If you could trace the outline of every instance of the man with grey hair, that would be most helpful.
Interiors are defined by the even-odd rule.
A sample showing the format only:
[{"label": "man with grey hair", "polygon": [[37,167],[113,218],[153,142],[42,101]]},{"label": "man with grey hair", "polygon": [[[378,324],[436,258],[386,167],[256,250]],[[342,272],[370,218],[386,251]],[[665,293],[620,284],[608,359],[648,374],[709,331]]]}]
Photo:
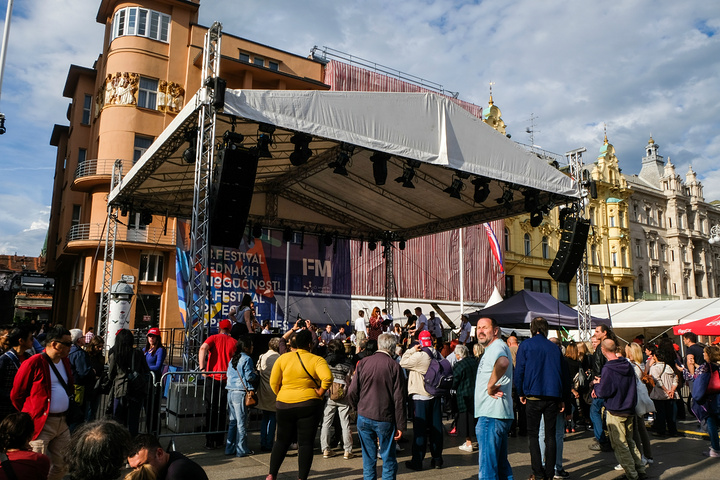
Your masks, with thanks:
[{"label": "man with grey hair", "polygon": [[400,439],[407,426],[405,411],[405,382],[401,367],[392,357],[395,353],[396,339],[393,334],[383,333],[378,338],[378,351],[373,355],[367,356],[358,362],[348,393],[349,402],[357,409],[357,428],[362,450],[364,479],[377,479],[377,470],[378,444],[383,462],[382,471],[382,479],[396,479],[398,467],[396,456],[396,441]]}]

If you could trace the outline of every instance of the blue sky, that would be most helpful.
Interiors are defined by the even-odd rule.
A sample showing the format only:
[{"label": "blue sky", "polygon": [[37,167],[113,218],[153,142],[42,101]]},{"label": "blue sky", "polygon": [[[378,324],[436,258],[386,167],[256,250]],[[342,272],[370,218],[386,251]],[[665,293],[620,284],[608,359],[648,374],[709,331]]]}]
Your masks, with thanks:
[{"label": "blue sky", "polygon": [[[593,162],[602,143],[604,124],[625,174],[639,173],[645,146],[651,133],[664,157],[670,158],[683,178],[691,164],[705,187],[705,200],[720,199],[720,39],[720,3],[635,0],[620,2],[596,2],[581,0],[516,0],[476,2],[452,0],[383,1],[275,0],[201,0],[200,23],[206,26],[219,19],[226,32],[301,55],[308,55],[313,46],[327,46],[443,85],[447,90],[460,92],[461,99],[484,105],[488,101],[489,82],[494,82],[493,93],[513,140],[529,144],[530,116],[535,116],[534,143],[556,154],[586,146],[585,163]],[[14,7],[0,107],[7,118],[7,134],[0,136],[0,254],[39,255],[44,240],[50,211],[55,153],[49,142],[54,124],[67,124],[68,99],[61,97],[69,65],[92,66],[101,50],[103,26],[95,22],[98,0],[17,0]],[[0,0],[1,28],[8,0]]]}]

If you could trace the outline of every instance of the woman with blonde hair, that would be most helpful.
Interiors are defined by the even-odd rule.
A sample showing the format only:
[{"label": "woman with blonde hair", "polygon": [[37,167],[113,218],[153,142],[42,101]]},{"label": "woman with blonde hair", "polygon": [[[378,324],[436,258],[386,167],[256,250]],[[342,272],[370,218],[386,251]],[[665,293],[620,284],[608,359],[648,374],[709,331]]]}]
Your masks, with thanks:
[{"label": "woman with blonde hair", "polygon": [[[650,440],[645,424],[643,416],[635,415],[634,420],[634,430],[633,435],[635,443],[642,452],[643,463],[653,463],[653,458]],[[638,379],[642,379],[644,371],[644,365],[642,347],[638,344],[633,342],[627,345],[625,349],[626,358],[630,361],[634,368],[635,374]],[[647,395],[647,390],[643,391],[638,391],[638,396],[642,394]],[[645,389],[644,383],[642,388]]]}]

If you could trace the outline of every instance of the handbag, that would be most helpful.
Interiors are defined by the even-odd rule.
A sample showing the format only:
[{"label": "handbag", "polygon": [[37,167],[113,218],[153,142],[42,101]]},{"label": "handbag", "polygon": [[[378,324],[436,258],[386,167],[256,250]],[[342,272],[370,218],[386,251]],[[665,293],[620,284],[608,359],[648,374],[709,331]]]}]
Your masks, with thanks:
[{"label": "handbag", "polygon": [[710,379],[706,391],[706,395],[715,395],[720,393],[720,371],[716,365],[710,364]]},{"label": "handbag", "polygon": [[641,381],[645,386],[648,393],[648,394],[654,389],[655,385],[655,381],[653,377],[648,373],[643,373],[642,378],[641,376]]},{"label": "handbag", "polygon": [[649,396],[647,390],[641,380],[641,379],[636,377],[637,401],[635,409],[637,415],[642,416],[655,411],[654,403]]},{"label": "handbag", "polygon": [[258,404],[258,400],[257,393],[253,390],[249,390],[245,382],[236,365],[235,368],[242,383],[246,393],[244,403],[246,407],[253,407]]},{"label": "handbag", "polygon": [[69,404],[68,409],[66,412],[66,421],[68,425],[80,423],[84,421],[84,412],[80,404],[75,401],[75,392],[71,390],[60,374],[52,361],[46,353],[43,353],[43,355],[59,381],[61,385],[67,394],[69,399]]}]

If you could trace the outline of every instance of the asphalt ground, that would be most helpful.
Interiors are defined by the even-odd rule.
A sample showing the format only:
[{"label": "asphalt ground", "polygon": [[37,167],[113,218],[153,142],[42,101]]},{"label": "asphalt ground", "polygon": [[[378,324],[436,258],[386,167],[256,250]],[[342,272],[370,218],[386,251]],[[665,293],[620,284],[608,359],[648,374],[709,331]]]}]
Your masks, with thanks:
[{"label": "asphalt ground", "polygon": [[[720,458],[709,458],[702,455],[709,449],[708,435],[699,433],[696,421],[678,421],[678,428],[686,433],[686,437],[658,438],[651,435],[654,463],[648,467],[649,478],[668,480],[707,480],[720,478]],[[242,458],[225,456],[223,450],[205,450],[203,435],[173,438],[176,449],[203,466],[211,480],[251,479],[263,479],[268,475],[270,453],[259,453],[259,432],[251,430],[249,440],[250,448],[255,449],[257,454]],[[478,454],[460,451],[457,447],[463,443],[459,437],[444,436],[444,469],[429,469],[429,456],[424,461],[425,470],[418,472],[407,469],[403,463],[410,458],[412,428],[410,427],[400,445],[405,450],[398,453],[399,469],[397,479],[425,479],[432,478],[455,479],[478,479]],[[590,430],[566,434],[564,445],[564,467],[572,479],[593,479],[608,480],[617,478],[624,472],[614,470],[617,460],[612,452],[595,452],[588,449],[594,438]],[[355,458],[347,460],[343,459],[342,450],[338,450],[336,456],[325,459],[319,449],[319,439],[309,479],[317,480],[346,479],[362,479],[362,461],[357,435],[353,424]],[[515,479],[527,479],[531,474],[530,459],[527,437],[509,438],[509,458]],[[297,479],[297,452],[290,452],[282,466],[278,478],[282,480]],[[165,447],[171,439],[163,436],[161,442]],[[378,460],[378,477],[381,475],[381,460]]]}]

